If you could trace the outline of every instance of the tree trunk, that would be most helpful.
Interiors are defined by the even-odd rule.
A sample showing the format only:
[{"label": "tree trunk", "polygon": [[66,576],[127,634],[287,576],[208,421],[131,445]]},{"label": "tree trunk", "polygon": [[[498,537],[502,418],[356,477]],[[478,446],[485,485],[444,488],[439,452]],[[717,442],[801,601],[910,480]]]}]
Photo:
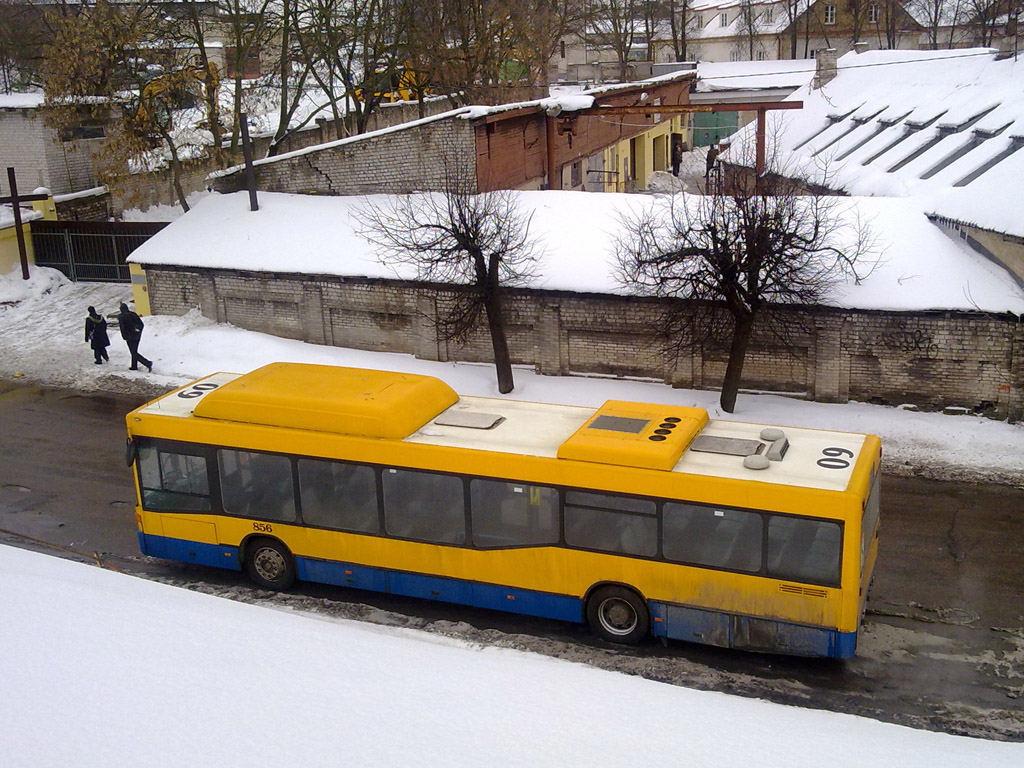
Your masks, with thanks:
[{"label": "tree trunk", "polygon": [[752,334],[754,322],[754,316],[750,314],[736,320],[730,351],[728,363],[721,391],[720,405],[725,412],[730,413],[734,412],[738,390],[742,381],[742,374],[747,350]]},{"label": "tree trunk", "polygon": [[487,319],[491,337],[499,392],[505,394],[514,390],[514,383],[510,357],[502,312],[502,304],[499,290],[493,286],[485,303]]}]

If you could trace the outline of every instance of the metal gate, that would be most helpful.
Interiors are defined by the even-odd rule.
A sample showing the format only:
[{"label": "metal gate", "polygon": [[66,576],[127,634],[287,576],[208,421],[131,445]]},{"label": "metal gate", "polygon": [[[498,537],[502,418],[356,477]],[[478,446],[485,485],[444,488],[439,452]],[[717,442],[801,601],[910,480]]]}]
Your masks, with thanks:
[{"label": "metal gate", "polygon": [[131,282],[126,259],[136,248],[166,226],[168,222],[87,222],[34,220],[30,225],[35,264],[41,266],[52,267],[62,272],[73,281]]}]

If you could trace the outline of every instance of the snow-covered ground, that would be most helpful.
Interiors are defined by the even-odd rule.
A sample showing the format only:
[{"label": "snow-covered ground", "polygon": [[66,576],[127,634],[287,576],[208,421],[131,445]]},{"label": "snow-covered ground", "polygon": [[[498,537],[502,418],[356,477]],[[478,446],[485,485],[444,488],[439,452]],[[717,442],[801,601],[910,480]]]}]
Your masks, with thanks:
[{"label": "snow-covered ground", "polygon": [[[242,604],[8,547],[0,547],[0,764],[17,768],[73,764],[79,766],[278,765],[607,766],[648,762],[702,766],[861,766],[1016,766],[1024,764],[1024,744],[1000,743],[917,730],[856,717],[683,688],[535,655],[408,630]],[[97,367],[83,338],[86,306],[109,313],[130,296],[130,285],[70,283],[54,270],[33,267],[29,282],[17,270],[0,278],[0,376],[71,388],[155,394],[216,370],[246,371],[275,360],[344,364],[434,374],[466,394],[498,396],[489,366],[433,363],[405,356],[315,346],[214,324],[194,312],[184,317],[148,317],[141,350],[156,362],[153,374],[127,371],[128,352],[113,330],[110,363]],[[890,468],[1018,479],[1024,476],[1024,427],[968,416],[953,417],[858,404],[828,405],[752,393],[741,397],[734,418],[879,433]],[[675,390],[657,383],[580,377],[543,377],[518,369],[514,398],[597,405],[609,398],[701,405],[719,417],[714,392]]]},{"label": "snow-covered ground", "polygon": [[[140,350],[155,362],[154,373],[128,371],[129,352],[115,330],[111,329],[110,363],[97,367],[83,335],[87,307],[93,305],[103,314],[115,312],[120,301],[132,301],[128,284],[71,283],[55,270],[33,267],[31,280],[23,281],[18,268],[0,279],[0,379],[18,379],[88,391],[99,390],[154,395],[216,371],[246,372],[272,361],[312,362],[422,373],[440,377],[464,395],[498,396],[492,366],[424,361],[405,355],[362,351],[314,345],[216,324],[194,311],[182,317],[148,316]],[[724,414],[718,408],[718,392],[675,389],[660,383],[591,377],[551,377],[518,368],[514,399],[598,406],[608,399],[700,406],[717,418],[878,434],[882,437],[885,468],[890,472],[956,479],[969,479],[1024,484],[1024,425],[1005,423],[971,415],[953,416],[859,403],[827,404],[774,395],[740,393],[735,414]]]},{"label": "snow-covered ground", "polygon": [[857,717],[684,688],[512,650],[471,644],[433,634],[277,610],[230,601],[9,547],[0,547],[0,739],[3,765],[9,768],[208,765],[353,766],[613,766],[647,764],[730,767],[900,766],[1014,768],[1024,763],[1024,744],[994,742],[917,730]]}]

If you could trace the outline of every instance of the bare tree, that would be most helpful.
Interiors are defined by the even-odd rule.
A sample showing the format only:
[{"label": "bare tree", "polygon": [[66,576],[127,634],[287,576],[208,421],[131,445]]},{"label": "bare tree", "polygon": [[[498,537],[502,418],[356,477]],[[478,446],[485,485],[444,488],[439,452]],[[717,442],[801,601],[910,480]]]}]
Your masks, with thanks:
[{"label": "bare tree", "polygon": [[450,287],[438,305],[434,323],[440,340],[462,343],[486,321],[492,344],[499,392],[512,392],[514,384],[505,323],[504,288],[522,284],[533,275],[538,251],[528,232],[532,216],[519,210],[516,194],[508,190],[477,193],[474,174],[465,159],[448,158],[445,162],[444,191],[392,197],[381,203],[367,202],[358,215],[362,223],[361,234],[377,246],[383,263],[414,266],[418,280]]},{"label": "bare tree", "polygon": [[689,17],[689,0],[666,0],[666,8],[675,61],[680,62],[687,60],[687,47],[689,35],[689,30],[688,26],[691,21]]},{"label": "bare tree", "polygon": [[758,6],[751,0],[741,0],[738,21],[738,30],[740,38],[738,45],[746,56],[747,60],[755,60],[755,50],[761,46],[758,38],[764,27]]},{"label": "bare tree", "polygon": [[614,52],[618,64],[620,80],[626,81],[629,55],[642,19],[641,0],[594,0],[591,10],[590,21],[591,36],[596,45],[609,48]]},{"label": "bare tree", "polygon": [[721,408],[733,413],[746,356],[756,326],[788,345],[795,330],[790,313],[772,312],[773,307],[821,304],[837,282],[852,277],[859,280],[870,271],[860,258],[870,250],[869,230],[864,222],[844,216],[844,198],[807,194],[805,187],[774,173],[760,178],[749,174],[737,176],[727,194],[708,196],[674,195],[640,214],[627,217],[617,245],[620,282],[633,292],[666,299],[659,335],[670,352],[713,349],[727,351],[728,361],[721,392]]},{"label": "bare tree", "polygon": [[14,0],[0,0],[0,93],[7,93],[40,84],[39,70],[42,63],[41,54],[46,38],[46,25],[43,13],[38,6]]}]

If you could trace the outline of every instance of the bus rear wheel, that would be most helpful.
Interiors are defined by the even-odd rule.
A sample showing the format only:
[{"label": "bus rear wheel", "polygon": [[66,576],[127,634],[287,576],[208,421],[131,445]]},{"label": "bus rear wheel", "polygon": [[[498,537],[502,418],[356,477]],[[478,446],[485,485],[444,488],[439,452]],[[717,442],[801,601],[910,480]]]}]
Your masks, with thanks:
[{"label": "bus rear wheel", "polygon": [[646,637],[650,629],[650,616],[644,600],[632,590],[617,586],[608,586],[597,589],[587,602],[587,619],[592,632],[605,641],[620,644],[633,645],[637,644]]},{"label": "bus rear wheel", "polygon": [[257,539],[247,546],[245,564],[249,576],[258,586],[275,591],[285,591],[293,585],[296,577],[294,563],[291,553],[280,542],[270,539]]}]

